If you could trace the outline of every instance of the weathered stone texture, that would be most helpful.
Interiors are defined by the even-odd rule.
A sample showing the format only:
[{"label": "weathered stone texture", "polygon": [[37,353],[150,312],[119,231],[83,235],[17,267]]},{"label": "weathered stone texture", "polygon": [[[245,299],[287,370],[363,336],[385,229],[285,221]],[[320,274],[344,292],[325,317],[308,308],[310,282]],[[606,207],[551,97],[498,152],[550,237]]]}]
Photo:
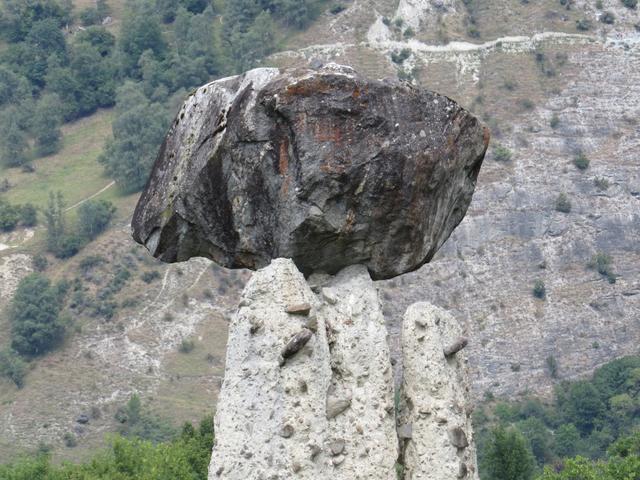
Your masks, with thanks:
[{"label": "weathered stone texture", "polygon": [[277,257],[291,258],[305,275],[321,270],[332,274],[351,264],[365,264],[374,278],[389,278],[417,268],[429,261],[466,213],[490,135],[475,117],[448,98],[404,83],[368,80],[348,67],[331,64],[319,70],[254,69],[242,75],[219,80],[199,88],[184,104],[166,139],[133,219],[133,238],[147,246],[153,255],[169,262],[185,260],[193,256],[205,256],[226,267],[261,268]]},{"label": "weathered stone texture", "polygon": [[[386,331],[374,286],[365,267],[350,267],[331,280],[326,289],[335,295],[335,303],[318,300],[292,261],[277,258],[267,267],[255,273],[245,289],[239,309],[230,327],[225,377],[218,403],[215,421],[216,439],[209,474],[211,480],[250,480],[282,478],[354,480],[367,479],[395,480],[394,466],[397,456],[392,377]],[[312,308],[307,316],[287,312],[291,305],[307,304]]]},{"label": "weathered stone texture", "polygon": [[477,479],[476,455],[471,422],[471,407],[469,403],[469,386],[466,360],[463,349],[457,348],[455,352],[444,352],[453,344],[460,346],[467,342],[459,342],[462,333],[458,322],[444,310],[427,303],[417,303],[410,306],[405,314],[402,335],[402,349],[404,369],[401,398],[401,411],[399,422],[406,431],[410,425],[411,435],[400,435],[403,446],[403,460],[406,480]]}]

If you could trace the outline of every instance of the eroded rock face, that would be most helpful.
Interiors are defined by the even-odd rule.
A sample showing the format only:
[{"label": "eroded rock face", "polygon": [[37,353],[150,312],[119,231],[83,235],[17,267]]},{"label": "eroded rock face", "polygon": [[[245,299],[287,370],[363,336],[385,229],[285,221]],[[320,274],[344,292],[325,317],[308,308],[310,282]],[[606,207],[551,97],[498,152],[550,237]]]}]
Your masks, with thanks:
[{"label": "eroded rock face", "polygon": [[349,68],[332,64],[320,70],[255,69],[239,76],[218,80],[198,89],[185,103],[168,134],[133,219],[133,235],[137,241],[146,245],[153,255],[167,262],[182,261],[194,256],[205,256],[224,266],[258,269],[278,257],[292,258],[304,275],[320,271],[332,274],[351,264],[365,264],[374,278],[389,278],[414,269],[429,261],[466,213],[489,139],[488,131],[469,113],[449,98],[405,84],[368,80]]},{"label": "eroded rock face", "polygon": [[[352,480],[357,479],[396,480],[394,467],[397,455],[392,376],[386,331],[375,288],[364,266],[349,267],[331,280],[321,296],[313,293],[291,260],[276,259],[267,267],[255,273],[245,289],[239,309],[230,327],[225,377],[218,402],[215,420],[216,441],[209,471],[210,480],[251,480],[281,478]],[[308,313],[288,312],[291,305],[310,305]]]},{"label": "eroded rock face", "polygon": [[464,349],[468,341],[462,334],[459,324],[450,314],[430,304],[421,302],[411,305],[405,314],[402,335],[402,348],[404,371],[401,395],[401,414],[399,419],[400,429],[410,429],[411,436],[401,437],[406,480],[478,479],[475,447],[472,428],[468,374]]}]

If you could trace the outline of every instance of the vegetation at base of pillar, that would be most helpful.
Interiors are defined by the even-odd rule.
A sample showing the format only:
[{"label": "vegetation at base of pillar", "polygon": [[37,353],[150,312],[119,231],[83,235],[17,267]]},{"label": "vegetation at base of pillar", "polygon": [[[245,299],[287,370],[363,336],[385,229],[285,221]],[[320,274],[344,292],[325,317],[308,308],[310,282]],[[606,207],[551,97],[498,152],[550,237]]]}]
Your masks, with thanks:
[{"label": "vegetation at base of pillar", "polygon": [[490,392],[484,397],[488,400],[476,409],[474,416],[480,471],[482,480],[597,480],[626,480],[640,477],[640,356],[628,356],[608,363],[596,370],[591,379],[570,382],[560,381],[555,385],[553,402],[545,403],[536,397],[527,397],[518,401],[496,401]]},{"label": "vegetation at base of pillar", "polygon": [[[196,426],[186,422],[178,435],[173,435],[172,439],[158,443],[136,437],[113,436],[107,449],[98,453],[90,460],[81,464],[72,464],[65,461],[61,464],[53,463],[47,452],[26,456],[8,465],[0,465],[0,478],[15,480],[164,480],[168,479],[193,480],[206,480],[208,476],[208,468],[214,439],[213,418],[208,415]],[[72,437],[75,442],[82,441]]]}]

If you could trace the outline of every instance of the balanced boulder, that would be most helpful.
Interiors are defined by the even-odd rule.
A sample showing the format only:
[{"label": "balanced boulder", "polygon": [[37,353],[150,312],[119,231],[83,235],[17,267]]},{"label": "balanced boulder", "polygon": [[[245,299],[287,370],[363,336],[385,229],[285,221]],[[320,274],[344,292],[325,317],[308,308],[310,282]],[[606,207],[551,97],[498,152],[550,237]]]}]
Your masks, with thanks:
[{"label": "balanced boulder", "polygon": [[166,262],[184,261],[194,256],[206,256],[224,267],[259,269],[279,257],[291,258],[305,276],[317,271],[332,274],[351,264],[365,264],[374,279],[393,277],[420,267],[431,258],[462,219],[470,202],[489,139],[488,130],[472,115],[449,98],[404,83],[368,80],[348,67],[331,64],[318,70],[263,68],[213,82],[195,90],[180,110],[165,140],[133,219],[133,236],[155,256]]}]

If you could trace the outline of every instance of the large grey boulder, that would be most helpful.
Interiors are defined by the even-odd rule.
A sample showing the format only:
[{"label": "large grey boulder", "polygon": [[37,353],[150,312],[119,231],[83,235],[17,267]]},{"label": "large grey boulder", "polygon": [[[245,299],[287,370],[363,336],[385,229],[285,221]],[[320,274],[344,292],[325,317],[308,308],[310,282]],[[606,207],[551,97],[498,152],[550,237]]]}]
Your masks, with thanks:
[{"label": "large grey boulder", "polygon": [[368,80],[350,68],[332,64],[319,70],[284,70],[263,68],[213,82],[196,90],[185,103],[169,131],[133,218],[133,236],[157,257],[166,262],[182,261],[194,256],[207,256],[224,267],[257,269],[268,265],[272,258],[291,258],[305,275],[320,271],[332,274],[351,264],[364,264],[374,278],[389,278],[415,269],[428,262],[463,217],[469,205],[489,139],[488,131],[475,117],[448,98],[404,83]]}]

